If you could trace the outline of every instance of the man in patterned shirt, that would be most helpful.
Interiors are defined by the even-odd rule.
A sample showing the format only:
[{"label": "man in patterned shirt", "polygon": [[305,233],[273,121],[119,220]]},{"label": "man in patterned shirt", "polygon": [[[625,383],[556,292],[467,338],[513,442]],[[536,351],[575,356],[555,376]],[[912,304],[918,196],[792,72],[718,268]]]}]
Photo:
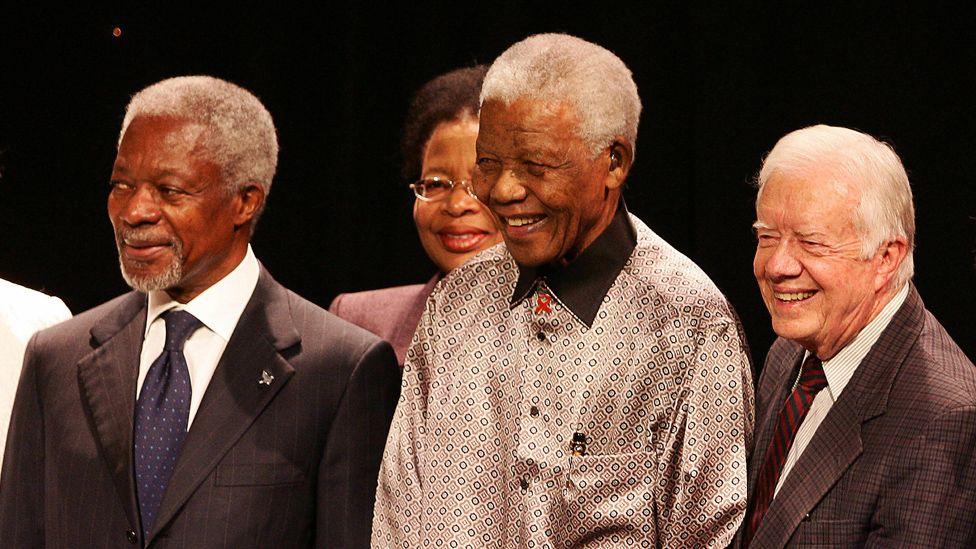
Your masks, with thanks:
[{"label": "man in patterned shirt", "polygon": [[605,49],[569,35],[534,35],[511,47],[494,62],[484,82],[474,188],[500,219],[507,246],[492,247],[446,277],[431,296],[406,360],[403,388],[380,473],[373,533],[373,546],[551,547],[606,546],[722,547],[729,543],[746,509],[746,453],[752,428],[753,400],[748,357],[729,304],[701,270],[626,211],[620,192],[632,162],[641,104],[631,74],[621,60]]}]

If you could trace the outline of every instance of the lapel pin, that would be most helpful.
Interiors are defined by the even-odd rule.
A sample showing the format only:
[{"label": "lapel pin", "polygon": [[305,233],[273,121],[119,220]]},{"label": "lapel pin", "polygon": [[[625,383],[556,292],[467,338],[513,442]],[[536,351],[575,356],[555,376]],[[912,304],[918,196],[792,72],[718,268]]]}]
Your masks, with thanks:
[{"label": "lapel pin", "polygon": [[270,386],[274,380],[274,376],[267,370],[263,370],[261,375],[261,379],[259,380],[259,384],[264,385]]}]

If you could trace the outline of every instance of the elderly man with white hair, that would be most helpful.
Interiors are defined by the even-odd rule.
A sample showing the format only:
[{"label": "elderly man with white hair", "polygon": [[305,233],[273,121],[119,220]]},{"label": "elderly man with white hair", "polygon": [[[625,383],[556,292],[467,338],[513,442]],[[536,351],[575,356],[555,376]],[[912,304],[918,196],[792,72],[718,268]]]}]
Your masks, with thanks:
[{"label": "elderly man with white hair", "polygon": [[771,548],[814,545],[826,547],[975,547],[976,535],[976,369],[925,306],[910,280],[913,274],[914,210],[907,174],[894,150],[870,136],[845,128],[818,125],[783,136],[765,159],[758,177],[755,275],[778,338],[769,352],[758,389],[756,447],[751,459],[749,511],[739,541],[742,547]]},{"label": "elderly man with white hair", "polygon": [[395,355],[388,344],[312,304],[278,284],[256,258],[249,241],[270,190],[279,152],[272,116],[251,92],[211,76],[169,78],[135,94],[125,112],[107,203],[124,279],[135,290],[35,336],[28,347],[16,398],[0,485],[0,547],[183,547],[187,548],[368,547],[378,467],[399,387]]},{"label": "elderly man with white hair", "polygon": [[705,274],[626,210],[620,193],[632,164],[641,104],[629,69],[605,48],[564,34],[535,35],[512,46],[493,63],[483,83],[474,189],[500,220],[506,245],[486,250],[442,280],[431,297],[407,357],[402,391],[380,473],[372,541],[377,547],[606,547],[610,546],[723,547],[730,542],[746,510],[746,456],[752,429],[752,393],[749,362],[731,307]]}]

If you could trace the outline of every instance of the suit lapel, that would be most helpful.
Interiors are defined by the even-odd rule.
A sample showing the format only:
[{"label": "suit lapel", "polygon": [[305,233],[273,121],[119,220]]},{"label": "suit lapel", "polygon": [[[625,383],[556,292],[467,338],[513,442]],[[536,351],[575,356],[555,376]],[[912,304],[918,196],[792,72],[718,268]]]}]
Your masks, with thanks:
[{"label": "suit lapel", "polygon": [[902,363],[921,331],[924,309],[920,298],[912,285],[906,300],[856,370],[847,387],[829,411],[772,502],[755,536],[753,544],[758,547],[782,547],[787,543],[804,517],[811,512],[862,452],[861,428],[863,423],[884,413],[889,392]]},{"label": "suit lapel", "polygon": [[[782,375],[773,375],[775,385],[770,390],[770,396],[763,395],[765,405],[756,423],[760,428],[756,435],[751,464],[748,486],[748,494],[754,494],[755,484],[775,429],[776,422],[784,402],[791,391],[793,381],[796,377],[803,354],[803,349],[798,346],[783,352],[787,357],[767,361],[765,368],[775,368],[774,364],[781,360],[790,365]],[[764,389],[761,383],[760,390]]]},{"label": "suit lapel", "polygon": [[219,362],[188,433],[153,527],[146,541],[147,546],[160,530],[166,525],[295,372],[279,352],[300,342],[300,337],[293,323],[285,289],[276,283],[263,268],[256,288],[237,325]]},{"label": "suit lapel", "polygon": [[78,362],[77,367],[80,396],[100,451],[108,466],[118,495],[130,524],[134,529],[138,529],[139,521],[132,464],[132,438],[135,395],[145,325],[146,299],[144,294],[133,293],[125,297],[119,307],[95,324],[91,330],[93,351]]}]

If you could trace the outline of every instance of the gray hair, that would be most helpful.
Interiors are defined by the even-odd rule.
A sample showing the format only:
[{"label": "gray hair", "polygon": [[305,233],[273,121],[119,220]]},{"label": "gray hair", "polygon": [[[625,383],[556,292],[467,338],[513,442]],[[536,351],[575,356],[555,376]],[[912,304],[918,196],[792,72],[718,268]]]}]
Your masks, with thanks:
[{"label": "gray hair", "polygon": [[862,240],[861,258],[870,258],[888,239],[901,238],[906,239],[908,251],[894,278],[894,287],[899,288],[911,279],[914,273],[913,253],[915,242],[915,225],[913,199],[907,174],[900,159],[891,146],[869,135],[847,128],[817,125],[791,132],[779,140],[764,160],[757,179],[757,203],[762,194],[764,185],[775,174],[808,174],[814,172],[827,173],[833,181],[850,184],[860,191],[860,199],[853,222]]},{"label": "gray hair", "polygon": [[[229,191],[237,190],[248,184],[259,184],[268,196],[277,164],[278,142],[272,117],[260,101],[250,92],[234,84],[214,77],[201,75],[170,78],[148,86],[134,95],[127,106],[119,138],[120,144],[129,125],[136,117],[145,116],[172,117],[204,125],[207,129],[203,136],[202,146],[208,156],[220,169],[223,181]],[[254,218],[254,223],[262,212],[258,211]]]},{"label": "gray hair", "polygon": [[576,37],[564,34],[536,34],[511,46],[494,61],[486,74],[480,97],[481,105],[487,100],[499,100],[508,105],[521,98],[554,103],[567,103],[575,108],[580,118],[578,134],[592,154],[596,155],[619,135],[625,136],[635,147],[641,104],[631,72],[619,58],[607,49]]}]

